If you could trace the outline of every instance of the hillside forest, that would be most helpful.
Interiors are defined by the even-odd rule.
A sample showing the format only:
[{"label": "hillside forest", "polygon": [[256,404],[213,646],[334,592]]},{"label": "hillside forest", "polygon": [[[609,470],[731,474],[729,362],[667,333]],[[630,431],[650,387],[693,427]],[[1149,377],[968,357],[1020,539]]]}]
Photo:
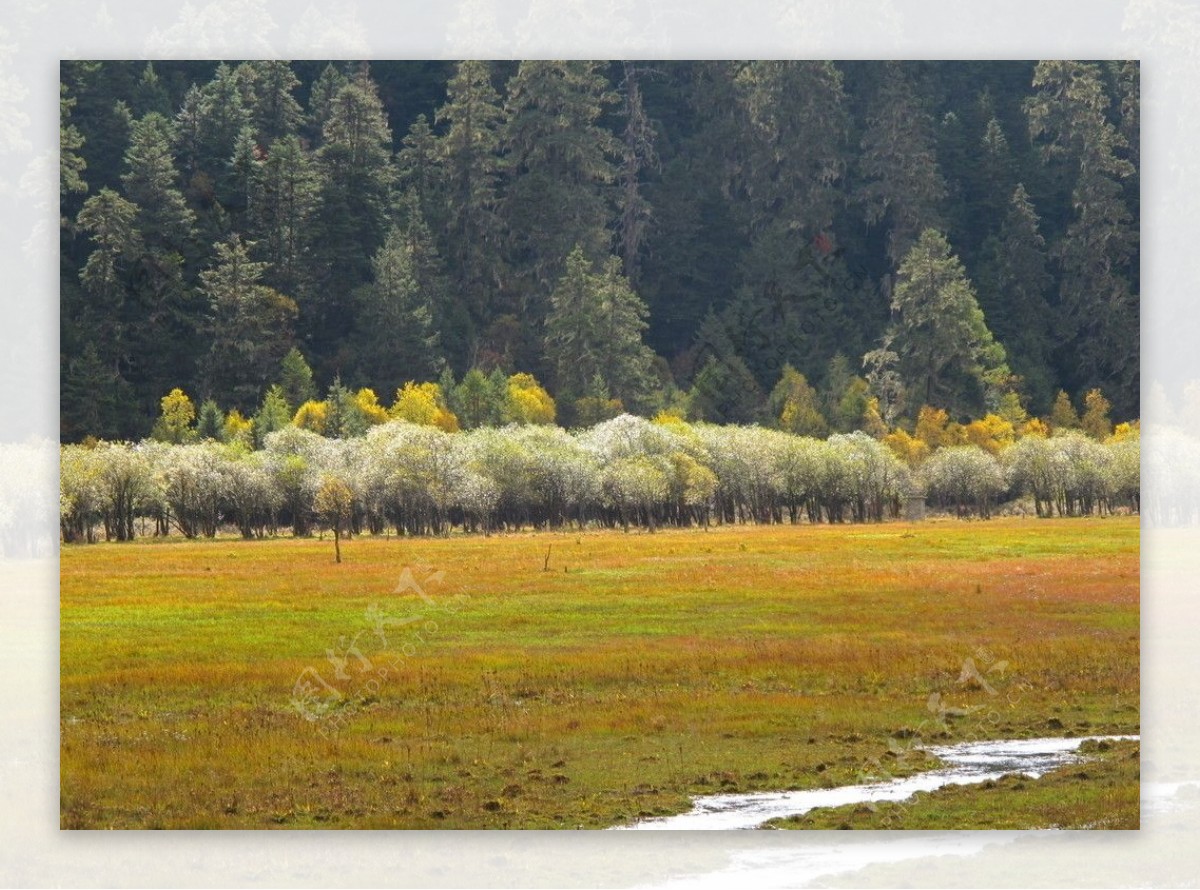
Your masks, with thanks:
[{"label": "hillside forest", "polygon": [[252,451],[285,426],[346,439],[390,418],[430,424],[448,432],[512,424],[554,424],[577,431],[627,414],[713,424],[757,424],[807,438],[863,433],[888,444],[904,464],[932,425],[954,445],[1080,426],[1100,440],[1139,416],[1139,70],[1137,62],[528,61],[510,62],[64,61],[61,66],[61,435],[63,442],[242,438]]}]

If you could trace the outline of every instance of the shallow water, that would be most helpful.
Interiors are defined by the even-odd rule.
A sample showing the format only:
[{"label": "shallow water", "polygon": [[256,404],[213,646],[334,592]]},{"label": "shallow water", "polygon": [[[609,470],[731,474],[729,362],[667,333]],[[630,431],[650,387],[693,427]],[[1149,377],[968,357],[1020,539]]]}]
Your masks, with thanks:
[{"label": "shallow water", "polygon": [[904,800],[920,791],[931,791],[944,786],[980,783],[1010,774],[1020,774],[1036,778],[1058,767],[1082,759],[1077,750],[1086,739],[1134,739],[1138,736],[1094,736],[1075,738],[1048,738],[973,742],[927,748],[947,766],[905,778],[862,784],[798,791],[711,795],[694,798],[692,811],[674,816],[651,819],[620,827],[626,830],[709,830],[754,829],[771,819],[805,813],[812,809],[858,803]]}]

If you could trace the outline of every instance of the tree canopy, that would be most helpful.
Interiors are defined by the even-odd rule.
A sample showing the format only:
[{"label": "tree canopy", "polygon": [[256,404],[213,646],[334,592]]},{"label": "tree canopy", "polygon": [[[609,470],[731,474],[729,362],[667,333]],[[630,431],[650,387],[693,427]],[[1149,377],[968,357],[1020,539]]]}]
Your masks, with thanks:
[{"label": "tree canopy", "polygon": [[1138,71],[1137,62],[522,61],[270,62],[65,61],[60,76],[61,430],[63,439],[145,437],[155,422],[162,397],[175,389],[275,427],[286,409],[317,425],[319,397],[339,377],[345,391],[391,394],[409,382],[436,384],[466,428],[504,423],[510,415],[588,424],[628,411],[849,433],[913,423],[926,403],[963,424],[988,412],[1049,416],[1058,391],[1083,410],[1086,393],[1100,389],[1116,424],[1139,416]]}]

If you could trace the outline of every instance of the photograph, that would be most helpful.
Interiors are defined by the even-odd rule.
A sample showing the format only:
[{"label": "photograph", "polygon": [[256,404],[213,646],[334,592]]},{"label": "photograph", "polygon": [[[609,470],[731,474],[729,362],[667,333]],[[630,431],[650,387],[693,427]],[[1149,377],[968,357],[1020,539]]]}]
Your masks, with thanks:
[{"label": "photograph", "polygon": [[[59,69],[58,452],[58,822],[60,829],[1127,830],[1141,827],[1140,68],[1139,60],[431,60],[91,59],[62,56]],[[1148,419],[1166,395],[1146,382]]]}]

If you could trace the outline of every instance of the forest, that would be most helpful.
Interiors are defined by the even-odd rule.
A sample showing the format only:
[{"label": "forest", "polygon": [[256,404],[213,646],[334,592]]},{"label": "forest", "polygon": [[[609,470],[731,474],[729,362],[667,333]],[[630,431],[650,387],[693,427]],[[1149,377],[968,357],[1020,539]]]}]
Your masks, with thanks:
[{"label": "forest", "polygon": [[760,424],[801,438],[866,433],[908,465],[922,418],[937,417],[962,446],[973,423],[1024,433],[1080,426],[1090,413],[1095,440],[1139,416],[1138,237],[1139,68],[1136,62],[525,61],[521,62],[194,62],[65,61],[61,66],[61,434],[63,441],[242,439],[254,450],[287,426],[343,439],[395,418],[468,431],[512,423],[553,423],[577,431],[629,414],[704,424]]}]

